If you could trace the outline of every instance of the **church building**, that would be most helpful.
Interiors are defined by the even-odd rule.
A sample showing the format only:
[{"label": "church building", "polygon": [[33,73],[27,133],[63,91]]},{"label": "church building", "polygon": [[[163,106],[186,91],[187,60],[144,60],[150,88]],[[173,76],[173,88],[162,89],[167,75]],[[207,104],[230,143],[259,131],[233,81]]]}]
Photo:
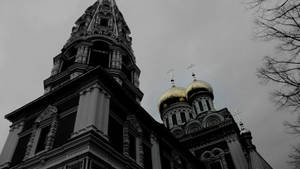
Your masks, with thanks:
[{"label": "church building", "polygon": [[156,122],[140,104],[143,94],[139,87],[140,70],[137,65],[132,46],[131,32],[114,0],[97,0],[94,4],[87,8],[85,12],[75,23],[70,37],[58,55],[53,58],[53,67],[50,77],[44,80],[44,93],[41,97],[6,115],[5,118],[11,122],[10,131],[0,157],[0,169],[273,169],[260,155],[252,143],[251,132],[244,128],[243,123],[237,124],[232,115],[226,108],[217,111],[214,105],[214,96],[213,89],[209,83],[197,79],[193,73],[194,80],[185,88],[178,87],[173,83],[172,87],[163,94],[158,102],[158,110],[163,123]]}]

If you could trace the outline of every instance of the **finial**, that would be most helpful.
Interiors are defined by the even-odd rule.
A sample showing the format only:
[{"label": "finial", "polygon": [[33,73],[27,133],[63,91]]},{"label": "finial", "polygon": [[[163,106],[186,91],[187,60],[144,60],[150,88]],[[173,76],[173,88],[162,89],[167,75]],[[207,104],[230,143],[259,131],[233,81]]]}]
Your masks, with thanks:
[{"label": "finial", "polygon": [[193,81],[194,81],[198,80],[196,78],[196,74],[194,72],[194,68],[195,66],[196,65],[192,64],[188,66],[187,69],[188,70],[192,69],[192,73]]},{"label": "finial", "polygon": [[171,69],[166,73],[170,74],[171,78],[171,86],[173,87],[177,86],[175,85],[174,74],[174,69]]}]

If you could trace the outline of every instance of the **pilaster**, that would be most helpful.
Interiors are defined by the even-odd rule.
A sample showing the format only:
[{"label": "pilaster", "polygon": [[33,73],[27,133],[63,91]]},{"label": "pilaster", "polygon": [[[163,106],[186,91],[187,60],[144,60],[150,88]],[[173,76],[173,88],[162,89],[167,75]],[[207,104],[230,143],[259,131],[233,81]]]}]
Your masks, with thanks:
[{"label": "pilaster", "polygon": [[122,57],[120,51],[118,49],[114,49],[112,50],[111,59],[111,63],[110,68],[115,69],[121,70],[122,68]]},{"label": "pilaster", "polygon": [[136,153],[137,157],[136,158],[137,164],[138,164],[143,167],[144,167],[144,156],[143,145],[142,136],[140,133],[137,138],[136,136]]},{"label": "pilaster", "polygon": [[160,152],[159,143],[156,136],[152,134],[151,135],[151,142],[152,146],[151,150],[152,160],[152,167],[156,169],[162,169],[161,165]]},{"label": "pilaster", "polygon": [[235,167],[235,168],[240,169],[248,169],[248,164],[245,155],[243,151],[240,143],[236,135],[232,135],[226,138],[227,144],[229,148],[229,150],[231,154]]},{"label": "pilaster", "polygon": [[80,44],[79,48],[78,46],[75,62],[77,63],[86,64],[87,62],[90,51],[89,45],[87,44]]},{"label": "pilaster", "polygon": [[18,134],[23,130],[23,127],[24,123],[22,122],[20,122],[16,124],[13,124],[10,128],[9,134],[7,138],[1,154],[0,157],[0,168],[4,168],[9,167],[10,164],[16,147],[18,142],[19,136]]},{"label": "pilaster", "polygon": [[109,112],[110,96],[97,82],[89,87],[80,92],[80,96],[77,114],[74,130],[73,137],[74,137],[88,131],[93,130],[97,132],[101,135],[107,140],[108,128]]}]

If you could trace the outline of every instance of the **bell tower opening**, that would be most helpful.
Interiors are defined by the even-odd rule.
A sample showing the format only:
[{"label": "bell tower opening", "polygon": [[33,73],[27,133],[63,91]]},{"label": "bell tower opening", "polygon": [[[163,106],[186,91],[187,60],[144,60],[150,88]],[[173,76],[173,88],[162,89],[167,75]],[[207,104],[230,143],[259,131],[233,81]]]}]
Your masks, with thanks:
[{"label": "bell tower opening", "polygon": [[132,73],[130,69],[130,65],[131,65],[130,61],[128,57],[123,57],[122,60],[123,58],[122,68],[121,68],[123,73],[124,73],[129,81],[132,82]]},{"label": "bell tower opening", "polygon": [[101,41],[97,41],[92,47],[91,53],[89,61],[89,65],[93,66],[95,67],[99,65],[103,67],[104,68],[108,68],[109,64],[109,45],[106,43]]},{"label": "bell tower opening", "polygon": [[63,72],[64,71],[74,64],[75,60],[76,52],[77,54],[77,49],[73,47],[74,48],[69,49],[68,53],[67,51],[64,58],[62,58],[63,61],[62,66],[60,72]]}]

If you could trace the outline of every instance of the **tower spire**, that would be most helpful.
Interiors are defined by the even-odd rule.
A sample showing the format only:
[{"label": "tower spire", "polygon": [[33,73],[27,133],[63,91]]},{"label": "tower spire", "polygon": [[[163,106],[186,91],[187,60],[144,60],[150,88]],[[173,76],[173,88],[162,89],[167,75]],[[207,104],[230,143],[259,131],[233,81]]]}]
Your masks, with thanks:
[{"label": "tower spire", "polygon": [[89,25],[87,29],[87,31],[90,35],[92,32],[92,25],[93,27],[95,20],[97,12],[98,13],[100,6],[101,5],[103,0],[97,0],[98,6],[97,4],[97,9],[96,9],[94,14],[93,15],[91,22],[90,21]]}]

